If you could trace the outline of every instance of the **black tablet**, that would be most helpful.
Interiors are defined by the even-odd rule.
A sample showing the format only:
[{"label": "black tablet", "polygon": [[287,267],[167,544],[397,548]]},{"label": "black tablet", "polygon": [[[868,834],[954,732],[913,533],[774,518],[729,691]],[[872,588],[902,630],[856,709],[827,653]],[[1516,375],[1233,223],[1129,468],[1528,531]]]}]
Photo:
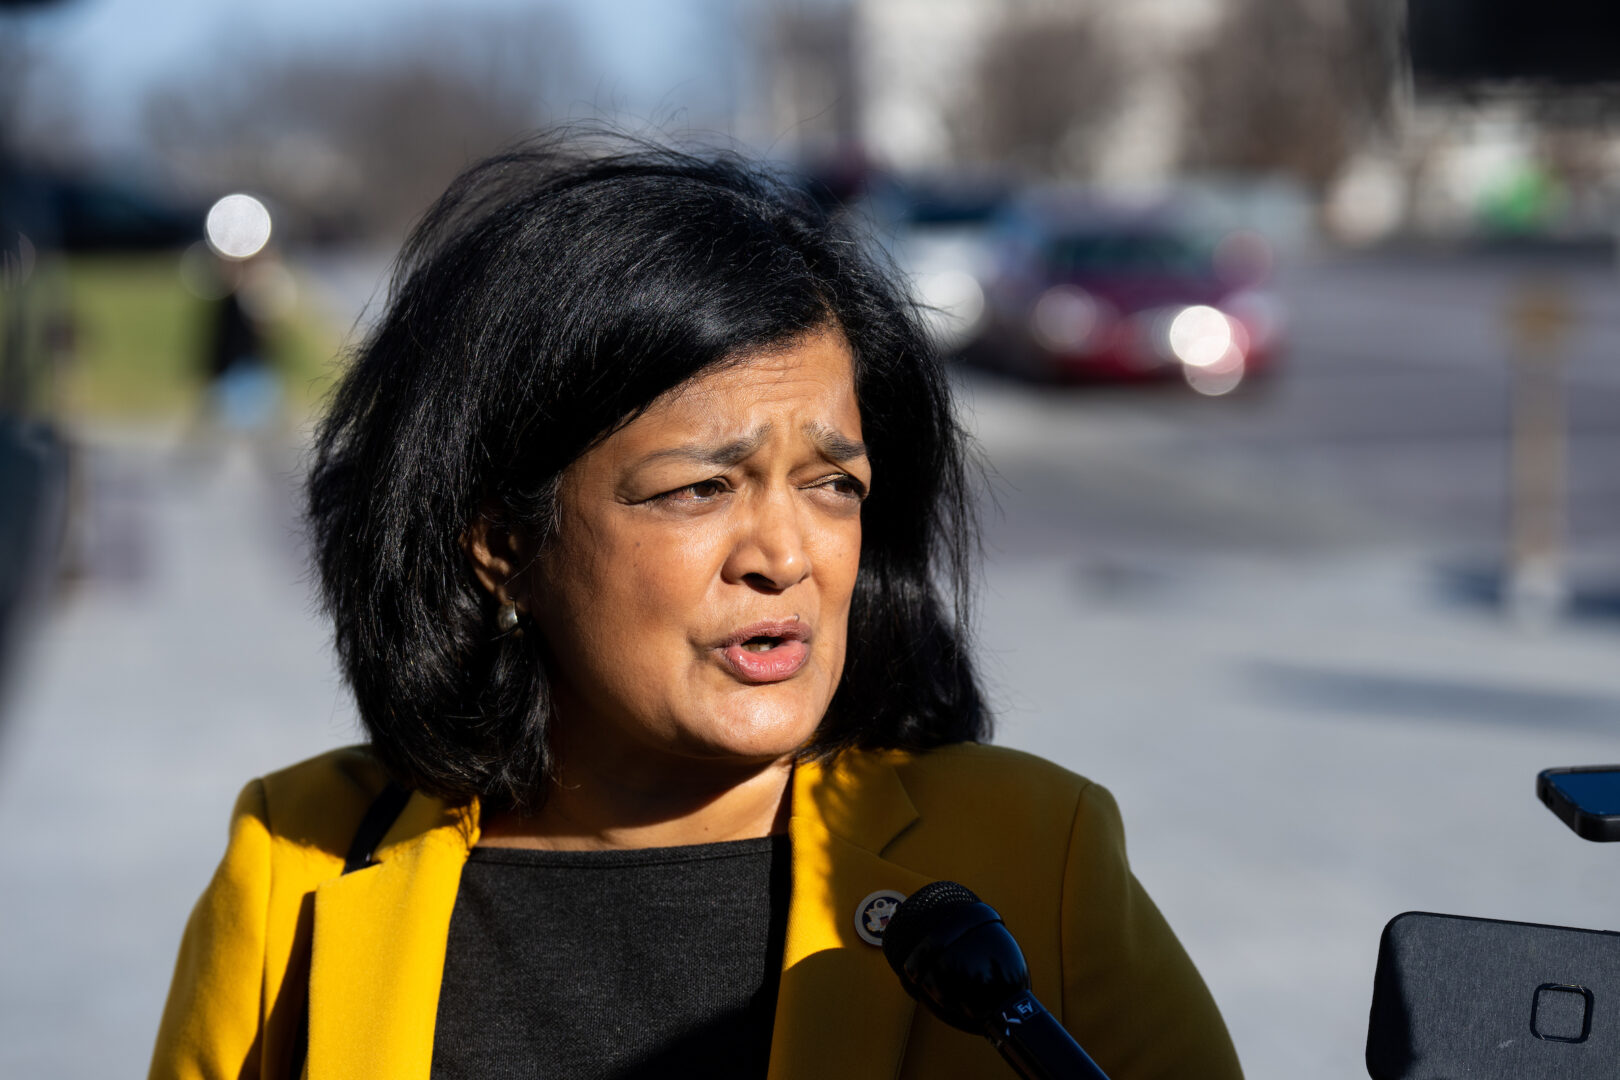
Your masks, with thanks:
[{"label": "black tablet", "polygon": [[1620,1075],[1620,933],[1413,912],[1392,919],[1382,935],[1369,1024],[1366,1063],[1372,1080],[1611,1080]]}]

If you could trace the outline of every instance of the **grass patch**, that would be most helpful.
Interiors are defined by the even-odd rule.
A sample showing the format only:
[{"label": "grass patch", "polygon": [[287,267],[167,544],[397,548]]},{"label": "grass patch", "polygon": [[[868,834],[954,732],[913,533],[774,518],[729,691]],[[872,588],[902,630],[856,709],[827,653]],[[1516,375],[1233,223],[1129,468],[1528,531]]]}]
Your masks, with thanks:
[{"label": "grass patch", "polygon": [[[69,416],[89,419],[162,417],[199,408],[205,388],[205,349],[213,334],[213,305],[189,292],[181,283],[179,252],[68,257],[57,264],[50,291],[62,297],[69,318],[71,346],[64,369],[57,374],[58,407]],[[340,336],[316,315],[301,288],[293,289],[290,303],[263,327],[267,359],[283,384],[285,409],[290,421],[304,417],[325,386]]]}]

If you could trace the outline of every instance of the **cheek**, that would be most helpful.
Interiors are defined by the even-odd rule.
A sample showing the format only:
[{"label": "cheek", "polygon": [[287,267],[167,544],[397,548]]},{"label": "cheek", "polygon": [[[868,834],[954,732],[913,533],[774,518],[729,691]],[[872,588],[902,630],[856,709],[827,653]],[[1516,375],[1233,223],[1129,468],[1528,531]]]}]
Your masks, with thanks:
[{"label": "cheek", "polygon": [[624,603],[637,609],[651,622],[685,626],[702,613],[725,556],[726,544],[720,529],[700,528],[650,529],[619,544],[617,559],[622,570],[611,584]]},{"label": "cheek", "polygon": [[859,517],[847,522],[840,522],[826,533],[822,551],[817,559],[824,600],[830,613],[835,610],[842,614],[847,612],[859,568],[862,535]]},{"label": "cheek", "polygon": [[621,527],[595,529],[581,535],[548,566],[547,577],[559,584],[567,599],[558,613],[587,638],[626,640],[628,635],[688,622],[698,609],[715,574],[717,544],[713,535],[704,531]]}]

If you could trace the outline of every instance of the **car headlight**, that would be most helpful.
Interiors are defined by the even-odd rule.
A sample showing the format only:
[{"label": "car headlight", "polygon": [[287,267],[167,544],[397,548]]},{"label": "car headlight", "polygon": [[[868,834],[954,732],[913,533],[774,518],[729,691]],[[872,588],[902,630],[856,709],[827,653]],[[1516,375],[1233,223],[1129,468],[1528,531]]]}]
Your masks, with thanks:
[{"label": "car headlight", "polygon": [[966,342],[980,326],[985,310],[984,293],[977,279],[970,272],[952,269],[917,274],[914,278],[914,290],[922,306],[922,316],[937,340],[945,346],[958,346]]},{"label": "car headlight", "polygon": [[1233,322],[1218,309],[1205,305],[1195,305],[1184,308],[1173,317],[1167,331],[1168,344],[1173,354],[1186,365],[1197,368],[1208,368],[1219,364],[1236,343]]}]

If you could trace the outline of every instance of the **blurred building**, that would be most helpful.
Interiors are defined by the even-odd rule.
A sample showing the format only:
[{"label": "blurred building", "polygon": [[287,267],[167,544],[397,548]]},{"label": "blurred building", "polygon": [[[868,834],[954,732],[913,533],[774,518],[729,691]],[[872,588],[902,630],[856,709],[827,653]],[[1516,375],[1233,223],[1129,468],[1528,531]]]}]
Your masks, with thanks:
[{"label": "blurred building", "polygon": [[[1104,65],[1120,84],[1108,97],[1108,116],[1089,150],[1089,166],[1075,170],[1103,183],[1138,184],[1163,182],[1177,173],[1186,126],[1180,61],[1192,48],[1209,37],[1221,16],[1222,0],[1140,0],[1129,5],[992,0],[854,0],[855,39],[860,43],[861,133],[869,145],[882,148],[885,159],[905,170],[950,166],[973,152],[950,122],[970,104],[967,100],[988,90],[976,76],[987,50],[1025,26],[1038,36],[1050,26],[1079,26],[1093,41],[1078,61]],[[1021,103],[1026,110],[1051,108],[1054,102],[1034,100]],[[1086,113],[1090,102],[1075,100],[1075,113]]]},{"label": "blurred building", "polygon": [[1401,100],[1391,136],[1359,146],[1330,191],[1324,208],[1326,221],[1341,239],[1372,242],[1397,233],[1438,239],[1531,237],[1560,241],[1608,242],[1620,228],[1620,139],[1607,106],[1551,111],[1525,94],[1473,99]]},{"label": "blurred building", "polygon": [[[761,48],[762,98],[770,104],[751,124],[778,139],[813,145],[840,138],[857,140],[887,164],[908,171],[948,168],[976,155],[963,119],[978,101],[997,89],[984,64],[990,52],[1069,33],[1065,69],[1083,76],[1085,68],[1104,68],[1110,83],[1104,103],[1072,94],[1067,99],[1012,102],[1024,112],[1065,108],[1078,120],[1102,103],[1108,113],[1084,163],[1067,170],[1079,178],[1131,184],[1160,182],[1175,175],[1186,155],[1184,144],[1192,121],[1187,114],[1186,59],[1212,40],[1233,0],[1143,0],[1129,5],[1045,0],[852,0],[815,3],[787,0],[776,4],[755,44]],[[1039,55],[1022,67],[1039,67],[1046,58]]]},{"label": "blurred building", "polygon": [[919,174],[991,166],[1020,179],[1059,180],[1129,190],[1195,183],[1288,190],[1336,240],[1368,243],[1400,233],[1442,237],[1530,233],[1566,237],[1608,237],[1620,221],[1620,140],[1603,110],[1549,112],[1522,98],[1414,100],[1401,55],[1400,0],[1142,0],[1124,5],[1081,0],[778,0],[754,29],[756,94],[741,127],[756,143],[823,162],[833,159]]}]

